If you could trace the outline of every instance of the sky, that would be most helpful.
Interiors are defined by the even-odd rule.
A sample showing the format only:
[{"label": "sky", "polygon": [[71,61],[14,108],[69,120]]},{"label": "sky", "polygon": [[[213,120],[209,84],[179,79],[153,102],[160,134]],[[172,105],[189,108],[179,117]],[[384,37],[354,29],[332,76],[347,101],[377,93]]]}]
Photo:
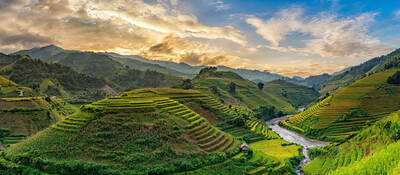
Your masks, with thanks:
[{"label": "sky", "polygon": [[400,1],[354,0],[306,0],[302,1],[286,0],[145,0],[0,0],[0,52],[6,53],[53,44],[66,49],[101,52],[114,52],[126,55],[139,55],[145,58],[187,63],[191,65],[221,65],[237,68],[255,69],[284,75],[305,77],[325,73],[334,73],[347,67],[357,65],[374,57],[389,53],[400,46]]}]

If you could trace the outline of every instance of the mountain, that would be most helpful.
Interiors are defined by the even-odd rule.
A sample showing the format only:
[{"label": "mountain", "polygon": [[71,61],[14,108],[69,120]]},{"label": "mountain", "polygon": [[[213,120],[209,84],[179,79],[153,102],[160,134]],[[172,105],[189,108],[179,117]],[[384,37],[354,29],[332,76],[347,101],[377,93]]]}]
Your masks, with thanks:
[{"label": "mountain", "polygon": [[106,53],[106,54],[111,56],[111,58],[120,63],[128,66],[132,69],[143,70],[141,71],[151,70],[166,74],[172,75],[184,78],[192,78],[195,77],[191,74],[189,74],[177,71],[176,70],[165,67],[158,64],[153,63],[143,58],[139,59],[134,59],[138,57],[126,56],[125,56],[113,53]]},{"label": "mountain", "polygon": [[[25,87],[17,84],[9,80],[2,76],[0,76],[0,98],[5,97],[20,97],[18,96],[25,97],[31,97],[36,95],[37,93],[35,92],[30,88]],[[1,57],[0,59],[1,61]]]},{"label": "mountain", "polygon": [[14,60],[9,64],[0,68],[0,75],[1,75],[21,85],[32,88],[36,92],[54,96],[61,96],[69,98],[79,96],[83,99],[92,97],[99,98],[104,98],[107,92],[100,90],[109,86],[106,81],[102,79],[96,78],[77,72],[70,68],[56,63],[47,63],[40,60],[33,59],[27,56],[8,56],[6,57],[1,57],[0,60]]},{"label": "mountain", "polygon": [[217,66],[218,70],[225,71],[230,71],[235,73],[239,75],[244,78],[257,83],[260,82],[268,82],[273,80],[280,79],[284,78],[284,76],[267,72],[258,71],[258,70],[239,69],[235,69],[223,66]]},{"label": "mountain", "polygon": [[321,95],[315,89],[306,86],[300,85],[283,80],[273,80],[273,81],[265,83],[264,86],[263,90],[271,94],[279,95],[282,99],[284,99],[294,106],[295,107],[305,106],[309,104],[318,98]]},{"label": "mountain", "polygon": [[54,62],[58,61],[53,57],[56,55],[60,53],[65,51],[65,50],[57,46],[53,45],[49,45],[44,47],[38,48],[33,48],[28,50],[24,50],[18,51],[10,55],[28,55],[34,58],[40,59],[47,62]]},{"label": "mountain", "polygon": [[310,76],[302,80],[298,81],[295,81],[299,84],[302,84],[308,86],[317,88],[319,87],[321,83],[325,81],[331,77],[333,76],[328,74],[324,73],[326,74],[317,75],[313,76]]},{"label": "mountain", "polygon": [[[0,77],[0,126],[0,149],[17,143],[29,136],[30,136],[48,127],[64,117],[64,115],[69,115],[71,110],[76,108],[57,99],[46,97],[46,98],[38,96],[31,89],[17,84],[1,76]],[[21,90],[23,94],[19,94]]]},{"label": "mountain", "polygon": [[233,105],[239,104],[243,104],[252,109],[256,109],[262,106],[272,106],[281,111],[288,113],[293,113],[295,110],[293,106],[282,98],[277,94],[271,93],[266,91],[260,90],[254,82],[245,79],[233,72],[215,70],[218,68],[208,68],[202,70],[192,81],[195,87],[200,88],[205,88],[225,102],[225,103]]},{"label": "mountain", "polygon": [[396,69],[392,68],[382,72],[372,74],[355,82],[348,86],[341,89],[327,97],[320,102],[309,108],[302,113],[291,118],[286,122],[290,128],[291,125],[301,128],[300,130],[307,135],[317,137],[320,139],[331,140],[342,140],[357,133],[360,129],[377,120],[395,111],[400,109],[400,86],[387,83],[387,79],[394,74],[400,69]]},{"label": "mountain", "polygon": [[[293,162],[300,159],[300,147],[285,141],[265,126],[264,123],[254,118],[252,113],[239,106],[230,107],[221,103],[204,91],[194,90],[168,89],[140,89],[126,92],[117,97],[107,98],[88,105],[82,106],[80,111],[53,125],[49,128],[6,150],[4,154],[0,154],[0,167],[6,167],[0,171],[6,174],[36,172],[47,174],[109,174],[113,175],[124,174],[208,174],[214,173],[229,174],[263,173],[274,174],[289,174],[294,173]],[[251,145],[252,151],[246,152],[239,152],[239,146],[244,138]],[[263,145],[269,145],[267,150]]]},{"label": "mountain", "polygon": [[386,59],[389,57],[387,56],[380,56],[382,57],[377,57],[372,59],[357,66],[352,67],[348,70],[344,72],[337,75],[333,76],[326,80],[314,87],[321,92],[320,93],[322,94],[339,89],[339,88],[344,87],[364,77],[372,68],[381,63]]},{"label": "mountain", "polygon": [[[125,65],[117,61],[116,58],[105,53],[83,52],[78,51],[64,50],[56,46],[51,45],[44,47],[20,51],[13,54],[13,55],[20,54],[24,54],[34,56],[39,59],[64,65],[72,68],[77,71],[90,75],[94,77],[106,80],[114,90],[119,92],[131,89],[147,87],[172,87],[181,83],[182,79],[168,74],[160,73],[150,69],[144,69],[144,71],[128,68],[131,67],[135,67],[129,62],[124,61]],[[145,66],[150,66],[146,62]]]},{"label": "mountain", "polygon": [[[130,68],[144,71],[146,70],[150,70],[172,75],[184,78],[192,78],[199,73],[199,71],[208,66],[192,66],[185,63],[177,63],[168,61],[154,60],[150,60],[136,55],[130,56],[121,55],[114,53],[95,53],[99,55],[108,56],[112,59],[121,64],[129,66]],[[68,57],[68,59],[75,58],[75,59],[80,58],[75,54],[83,53],[78,51],[65,50],[59,47],[52,45],[50,45],[45,47],[19,51],[12,54],[15,55],[21,55],[19,54],[29,55],[34,58],[37,58],[45,61],[52,62],[58,62],[63,64],[73,64],[69,61],[61,61]],[[223,66],[218,66],[218,69],[224,71],[229,71],[234,72],[245,78],[255,82],[266,82],[278,79],[286,78],[283,76],[263,71],[243,69],[235,69]],[[89,53],[85,53],[82,57],[87,57],[94,56]],[[85,60],[79,61],[72,63],[74,64],[82,64]],[[110,61],[111,65],[116,64]],[[84,64],[79,66],[85,66]]]}]

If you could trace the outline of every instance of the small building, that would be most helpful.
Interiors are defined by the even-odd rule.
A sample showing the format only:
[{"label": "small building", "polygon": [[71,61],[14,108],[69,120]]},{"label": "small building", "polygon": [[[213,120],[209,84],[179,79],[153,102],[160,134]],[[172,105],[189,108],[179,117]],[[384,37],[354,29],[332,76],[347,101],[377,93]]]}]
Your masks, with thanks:
[{"label": "small building", "polygon": [[22,97],[24,96],[24,94],[23,90],[19,90],[19,96]]},{"label": "small building", "polygon": [[248,144],[244,143],[242,145],[241,143],[240,149],[241,151],[245,151],[245,152],[249,150],[250,148]]}]

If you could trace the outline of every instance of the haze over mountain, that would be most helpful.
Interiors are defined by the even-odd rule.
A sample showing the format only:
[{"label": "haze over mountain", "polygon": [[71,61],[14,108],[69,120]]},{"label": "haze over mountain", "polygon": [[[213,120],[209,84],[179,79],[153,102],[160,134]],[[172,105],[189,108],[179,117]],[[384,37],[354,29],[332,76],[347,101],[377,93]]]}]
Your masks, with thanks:
[{"label": "haze over mountain", "polygon": [[[169,61],[152,60],[139,56],[133,56],[121,55],[114,53],[93,53],[69,50],[65,50],[54,45],[50,45],[44,47],[18,51],[12,54],[15,55],[23,54],[49,62],[55,62],[74,67],[72,64],[81,65],[86,65],[78,62],[88,62],[83,60],[81,60],[90,55],[96,55],[100,59],[111,59],[117,62],[110,61],[110,63],[103,65],[111,67],[100,67],[97,69],[101,69],[113,72],[112,64],[117,64],[116,62],[128,66],[133,69],[142,70],[152,70],[163,73],[186,78],[192,78],[207,66],[194,66],[184,63],[177,63]],[[278,79],[283,79],[308,86],[312,86],[315,84],[328,78],[326,75],[322,75],[317,81],[310,77],[305,79],[298,77],[291,78],[276,74],[264,71],[264,72],[256,70],[242,69],[236,69],[224,66],[215,66],[219,69],[217,70],[234,72],[245,78],[254,82],[267,82]],[[101,62],[97,63],[93,62],[93,64],[102,64]],[[82,72],[84,68],[78,68]],[[110,74],[106,72],[102,72],[102,74]],[[79,59],[74,62],[73,59]],[[99,60],[92,60],[98,62]]]},{"label": "haze over mountain", "polygon": [[386,175],[400,174],[400,48],[400,1],[344,1],[340,0],[294,1],[158,0],[0,0],[0,167],[0,175],[199,175]]}]

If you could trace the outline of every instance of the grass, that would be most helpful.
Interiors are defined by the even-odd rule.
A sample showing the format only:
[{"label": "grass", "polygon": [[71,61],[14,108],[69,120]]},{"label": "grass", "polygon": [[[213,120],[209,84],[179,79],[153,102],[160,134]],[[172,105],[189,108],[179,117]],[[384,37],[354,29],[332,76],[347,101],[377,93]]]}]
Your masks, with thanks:
[{"label": "grass", "polygon": [[[258,89],[257,85],[253,82],[244,79],[234,73],[230,72],[216,71],[216,73],[204,76],[199,76],[192,80],[195,87],[201,88],[205,88],[208,92],[212,87],[217,91],[212,93],[221,99],[226,103],[232,105],[244,104],[249,108],[253,109],[257,109],[262,105],[273,106],[287,113],[294,113],[295,111],[294,107],[289,103],[282,98],[271,93]],[[235,93],[229,92],[229,84],[232,82],[236,84],[236,89]]]},{"label": "grass", "polygon": [[4,144],[8,146],[12,144],[16,143],[22,140],[17,137],[13,139],[15,135],[16,136],[27,137],[47,128],[56,122],[61,119],[67,114],[69,114],[64,107],[70,105],[65,105],[60,101],[53,101],[47,102],[44,98],[40,97],[14,97],[10,98],[0,98],[0,128],[4,128],[10,131],[9,136],[4,136],[3,140]]},{"label": "grass", "polygon": [[[345,87],[318,103],[312,106],[303,112],[291,118],[287,121],[283,121],[282,124],[294,130],[302,132],[308,132],[305,130],[319,130],[318,139],[322,139],[336,141],[341,141],[354,134],[358,131],[366,126],[399,109],[400,109],[400,87],[386,83],[387,78],[399,69],[391,69],[386,71],[373,74],[355,82],[349,86]],[[340,120],[340,116],[349,115],[350,111],[357,109],[365,112],[364,116],[357,116],[344,120]],[[313,120],[311,116],[316,116]]]},{"label": "grass", "polygon": [[271,94],[275,94],[284,99],[294,106],[296,107],[301,106],[305,106],[309,104],[318,98],[320,94],[314,89],[310,87],[305,86],[292,83],[289,82],[284,80],[276,80],[265,83],[264,86],[263,90],[270,93]]},{"label": "grass", "polygon": [[400,119],[400,111],[399,111],[382,119],[370,126],[362,129],[352,138],[341,144],[331,144],[324,148],[322,153],[316,155],[316,158],[304,168],[305,174],[397,174],[400,161],[398,157],[399,144],[398,137],[399,139]]},{"label": "grass", "polygon": [[[194,90],[162,89],[141,89],[124,93],[120,96],[104,99],[88,105],[82,106],[80,112],[76,112],[53,125],[49,128],[27,139],[21,143],[10,147],[7,152],[11,155],[16,156],[29,152],[37,153],[41,160],[45,160],[49,163],[65,162],[65,167],[69,167],[72,161],[78,161],[87,166],[96,166],[100,164],[106,167],[107,174],[114,174],[108,171],[113,171],[138,174],[167,174],[183,172],[191,173],[196,172],[210,172],[217,167],[219,173],[227,172],[244,173],[259,167],[266,167],[256,172],[289,171],[281,163],[278,158],[267,154],[255,147],[255,157],[250,159],[247,163],[241,165],[240,161],[230,158],[238,153],[238,149],[245,137],[250,139],[252,143],[257,143],[261,140],[271,139],[278,143],[282,141],[277,135],[270,130],[260,121],[254,119],[249,111],[243,108],[234,106],[230,107],[201,91]],[[186,104],[191,106],[206,107],[210,112],[218,114],[221,118],[217,127],[201,114],[189,108]],[[243,114],[250,115],[252,127],[247,126],[239,127],[227,123],[234,118]],[[65,169],[60,164],[60,169],[44,169],[36,164],[25,163],[24,166],[29,166],[51,174],[57,174],[61,171],[69,172],[71,168]],[[241,166],[238,170],[230,170],[229,166]],[[288,149],[293,147],[279,145]],[[143,110],[152,107],[151,111]]]}]

